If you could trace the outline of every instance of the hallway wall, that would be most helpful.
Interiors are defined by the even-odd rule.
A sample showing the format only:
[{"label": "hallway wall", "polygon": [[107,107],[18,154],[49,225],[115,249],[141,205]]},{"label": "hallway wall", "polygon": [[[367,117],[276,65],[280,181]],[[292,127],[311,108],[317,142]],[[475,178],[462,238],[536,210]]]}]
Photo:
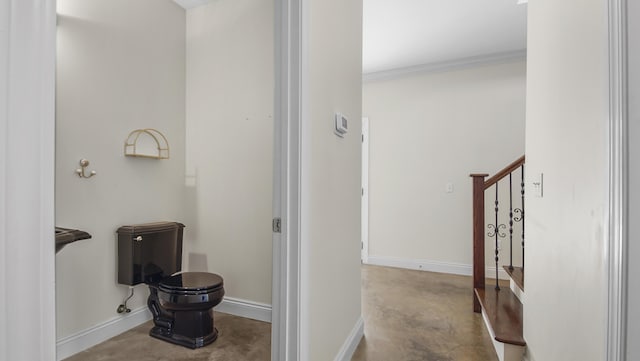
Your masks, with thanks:
[{"label": "hallway wall", "polygon": [[605,219],[607,212],[609,94],[608,89],[608,26],[606,2],[595,0],[571,0],[565,1],[540,0],[528,2],[528,58],[526,148],[528,172],[526,176],[527,190],[544,174],[543,197],[537,197],[528,191],[527,204],[526,302],[524,308],[524,336],[529,360],[570,360],[599,361],[605,359],[607,307],[607,291],[606,274],[607,252]]},{"label": "hallway wall", "polygon": [[[304,76],[308,76],[308,89],[303,89],[302,170],[302,219],[301,294],[301,360],[316,361],[336,360],[339,352],[346,352],[344,348],[354,334],[361,319],[360,236],[360,136],[362,100],[361,96],[362,50],[362,0],[308,0],[308,45],[304,54],[307,67]],[[342,139],[334,134],[334,112],[340,112],[348,118],[349,131]]]},{"label": "hallway wall", "polygon": [[[369,262],[376,264],[397,264],[412,268],[471,274],[472,252],[471,173],[486,173],[493,174],[524,154],[525,74],[526,62],[512,61],[507,63],[486,65],[437,73],[418,73],[387,80],[368,81],[363,84],[363,115],[370,120],[369,221]],[[521,256],[520,247],[514,247],[515,264],[519,264]],[[489,241],[487,247],[488,266],[494,264]],[[519,200],[519,172],[514,187]],[[454,192],[446,193],[446,183],[451,183]],[[508,248],[508,241],[503,241],[503,254]],[[487,193],[488,200],[494,195]]]}]

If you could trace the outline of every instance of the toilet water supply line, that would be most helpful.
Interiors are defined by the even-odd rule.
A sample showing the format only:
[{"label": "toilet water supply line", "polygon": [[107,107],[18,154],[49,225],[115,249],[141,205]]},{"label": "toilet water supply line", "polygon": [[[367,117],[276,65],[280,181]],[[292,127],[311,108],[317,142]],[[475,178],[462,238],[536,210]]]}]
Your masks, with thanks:
[{"label": "toilet water supply line", "polygon": [[134,288],[133,286],[129,286],[130,293],[129,296],[124,299],[123,304],[120,304],[117,309],[117,312],[120,313],[130,313],[131,311],[132,310],[127,307],[127,301],[133,297],[134,293]]}]

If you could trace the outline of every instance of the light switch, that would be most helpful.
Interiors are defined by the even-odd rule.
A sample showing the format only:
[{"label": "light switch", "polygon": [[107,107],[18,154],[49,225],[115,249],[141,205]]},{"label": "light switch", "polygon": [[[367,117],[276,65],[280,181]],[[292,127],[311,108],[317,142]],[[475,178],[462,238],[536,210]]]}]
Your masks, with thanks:
[{"label": "light switch", "polygon": [[544,197],[543,196],[543,173],[539,173],[539,178],[533,182],[534,192],[535,197],[540,198]]},{"label": "light switch", "polygon": [[445,192],[448,193],[453,193],[454,189],[454,186],[452,182],[447,182],[445,186]]}]

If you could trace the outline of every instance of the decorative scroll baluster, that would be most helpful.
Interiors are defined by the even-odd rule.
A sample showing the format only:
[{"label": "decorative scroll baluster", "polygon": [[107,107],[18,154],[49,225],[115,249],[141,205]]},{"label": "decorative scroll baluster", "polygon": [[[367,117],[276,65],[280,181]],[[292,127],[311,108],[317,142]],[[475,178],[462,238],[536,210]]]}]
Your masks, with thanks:
[{"label": "decorative scroll baluster", "polygon": [[495,223],[496,227],[495,232],[495,254],[496,276],[496,284],[495,289],[500,290],[498,282],[498,272],[499,252],[498,245],[499,239],[498,212],[499,212],[498,189],[498,183],[496,183],[495,188]]},{"label": "decorative scroll baluster", "polygon": [[512,272],[514,268],[513,265],[513,212],[512,179],[512,173],[509,173],[509,200],[510,204],[509,215],[509,227],[510,249],[510,261],[509,268]]},{"label": "decorative scroll baluster", "polygon": [[[513,240],[514,222],[523,222],[522,226],[523,268],[524,269],[524,169],[525,157],[522,156],[485,181],[487,174],[471,174],[473,181],[473,285],[475,289],[485,289],[485,241],[494,237],[495,245],[495,274],[496,280],[495,289],[500,291],[499,280],[499,260],[500,252],[499,247],[500,239],[506,240],[506,224],[499,224],[499,197],[498,182],[509,175],[509,238],[510,254],[509,271],[515,270],[513,263]],[[496,187],[495,191],[494,212],[495,210],[494,224],[485,224],[485,192],[492,186]],[[521,208],[514,208],[513,199],[513,172],[521,168],[521,195],[522,201]],[[477,292],[473,295],[473,306],[474,312],[482,312]],[[488,227],[488,232],[484,234],[484,227]]]},{"label": "decorative scroll baluster", "polygon": [[520,166],[521,172],[521,181],[520,185],[521,187],[520,194],[521,192],[521,208],[517,208],[512,211],[517,214],[514,218],[514,222],[520,222],[522,229],[521,237],[522,255],[522,268],[524,271],[524,265],[525,259],[524,261],[525,252],[524,254],[525,248],[524,239],[525,235],[524,212],[524,201],[525,203],[524,194],[525,191],[524,186],[524,165]]},{"label": "decorative scroll baluster", "polygon": [[493,237],[495,240],[495,249],[494,247],[495,259],[494,257],[496,268],[496,290],[501,290],[498,283],[499,277],[498,279],[499,249],[499,239],[506,237],[505,233],[500,232],[501,229],[506,229],[506,224],[499,224],[499,198],[498,183],[495,183],[495,200],[494,202],[495,206],[494,210],[495,216],[495,224],[488,224],[487,227],[489,230],[487,234],[488,237]]},{"label": "decorative scroll baluster", "polygon": [[521,167],[521,202],[522,211],[521,215],[522,221],[522,231],[521,235],[522,239],[521,243],[522,247],[522,268],[524,271],[525,263],[525,224],[524,220],[525,200],[525,190],[524,185],[525,187],[524,178],[524,163]]}]

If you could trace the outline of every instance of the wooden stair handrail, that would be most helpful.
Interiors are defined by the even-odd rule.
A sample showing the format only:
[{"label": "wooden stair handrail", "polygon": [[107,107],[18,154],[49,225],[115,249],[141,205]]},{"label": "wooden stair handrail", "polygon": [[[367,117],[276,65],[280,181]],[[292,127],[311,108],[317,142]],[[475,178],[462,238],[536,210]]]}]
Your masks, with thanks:
[{"label": "wooden stair handrail", "polygon": [[522,156],[501,170],[493,176],[486,180],[484,184],[484,189],[487,189],[509,174],[516,170],[520,167],[525,163],[525,155]]},{"label": "wooden stair handrail", "polygon": [[[474,289],[485,289],[485,203],[484,194],[485,190],[520,167],[525,163],[525,156],[523,155],[490,178],[485,181],[485,178],[489,175],[482,173],[470,174],[473,180],[472,206],[473,220],[473,283]],[[473,298],[473,306],[474,312],[481,313],[481,307],[480,300],[475,292]]]}]

